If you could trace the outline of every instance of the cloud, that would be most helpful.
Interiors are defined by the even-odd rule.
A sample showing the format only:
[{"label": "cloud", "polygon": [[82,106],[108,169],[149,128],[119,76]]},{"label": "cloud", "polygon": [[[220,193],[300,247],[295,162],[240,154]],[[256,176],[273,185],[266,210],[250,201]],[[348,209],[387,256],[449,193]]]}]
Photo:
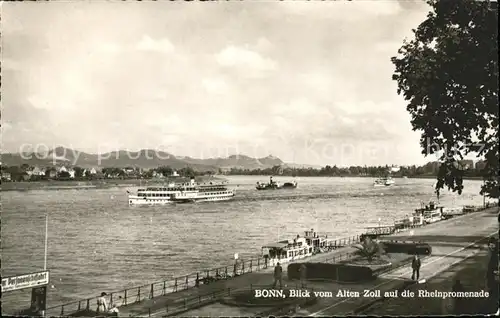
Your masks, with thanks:
[{"label": "cloud", "polygon": [[345,1],[314,2],[304,1],[286,1],[279,4],[288,14],[303,16],[309,16],[313,15],[320,19],[326,19],[338,21],[361,21],[367,19],[376,19],[385,16],[393,16],[399,14],[401,10],[401,7],[399,3],[394,1],[358,1],[349,2]]},{"label": "cloud", "polygon": [[119,53],[121,49],[119,45],[115,44],[116,43],[105,42],[98,46],[98,52],[100,53],[104,53],[115,54]]},{"label": "cloud", "polygon": [[[416,5],[401,9],[398,2],[290,2],[269,3],[265,8],[246,3],[236,6],[226,2],[216,6],[175,4],[166,2],[118,5],[107,2],[78,2],[41,6],[29,3],[4,4],[2,22],[3,51],[2,86],[3,120],[12,126],[2,135],[4,150],[14,151],[23,143],[70,144],[77,149],[119,148],[138,149],[167,144],[175,155],[197,155],[209,145],[224,154],[228,145],[242,153],[265,157],[271,153],[285,160],[293,160],[313,164],[337,163],[331,147],[347,143],[362,149],[364,144],[401,145],[399,163],[413,163],[419,158],[418,133],[412,132],[404,101],[397,96],[395,83],[391,78],[394,68],[390,61],[391,52],[425,17],[428,9]],[[365,159],[347,155],[343,158],[353,164],[371,164],[392,158]]]},{"label": "cloud", "polygon": [[165,38],[158,40],[154,40],[150,37],[146,35],[144,35],[141,40],[137,45],[137,49],[140,50],[145,51],[149,51],[165,53],[169,53],[173,52],[175,48],[173,44],[166,38]]},{"label": "cloud", "polygon": [[208,93],[213,94],[222,94],[227,92],[229,88],[229,86],[225,80],[220,78],[207,78],[202,80],[202,84]]},{"label": "cloud", "polygon": [[261,55],[256,52],[244,48],[232,46],[228,46],[216,55],[216,61],[221,65],[227,67],[245,67],[249,69],[268,71],[276,69],[276,63],[271,59],[262,57]]}]

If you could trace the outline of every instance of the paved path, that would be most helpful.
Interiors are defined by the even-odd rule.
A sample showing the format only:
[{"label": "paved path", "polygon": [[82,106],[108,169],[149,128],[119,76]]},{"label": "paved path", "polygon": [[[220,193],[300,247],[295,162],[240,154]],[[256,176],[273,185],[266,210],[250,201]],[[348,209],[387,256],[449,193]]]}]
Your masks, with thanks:
[{"label": "paved path", "polygon": [[[498,230],[497,216],[498,206],[484,211],[465,215],[412,230],[395,234],[388,237],[389,239],[414,241],[421,240],[428,242],[433,246],[433,256],[423,260],[421,272],[421,277],[429,277],[445,269],[454,263],[474,254],[477,250],[471,248],[483,237],[489,235]],[[120,307],[120,316],[148,316],[151,310],[151,316],[159,317],[166,314],[167,305],[171,307],[181,303],[184,298],[207,294],[213,291],[229,288],[234,291],[249,288],[250,285],[270,285],[272,281],[272,267],[258,272],[250,273],[226,280],[175,293],[169,294],[126,306]],[[316,316],[321,315],[336,315],[344,313],[349,313],[355,308],[373,299],[359,298],[340,298],[335,297],[331,298],[323,298],[315,305],[307,310],[307,313],[301,312],[300,314]],[[411,276],[411,270],[408,266],[388,274],[382,275],[374,283],[356,287],[347,286],[351,289],[372,289],[389,290],[394,289],[401,285],[401,281],[407,279]],[[345,247],[329,253],[321,254],[295,262],[317,262],[337,255],[356,251],[354,247]],[[323,287],[327,290],[337,293],[339,289],[344,288],[338,284]],[[287,265],[286,263],[283,267],[285,278]]]},{"label": "paved path", "polygon": [[[274,268],[261,269],[260,271],[249,273],[226,280],[218,281],[208,285],[202,285],[198,288],[193,288],[175,293],[173,293],[136,303],[120,307],[120,316],[140,316],[148,315],[151,307],[151,316],[160,316],[165,315],[167,306],[173,307],[182,303],[185,298],[209,294],[210,292],[217,291],[229,288],[233,291],[236,291],[250,288],[251,285],[271,285],[273,281],[272,273]],[[356,249],[352,247],[344,247],[328,253],[318,254],[305,259],[296,260],[295,262],[321,262],[327,259],[330,260],[334,257],[338,257],[342,255],[354,252]],[[288,264],[283,264],[283,277],[286,277]]]},{"label": "paved path", "polygon": [[[437,223],[414,230],[413,234],[405,233],[398,233],[390,238],[399,239],[414,240],[419,237],[435,237],[430,242],[433,248],[433,255],[423,259],[420,273],[421,279],[429,279],[450,267],[482,251],[478,247],[485,247],[484,237],[498,233],[497,208],[488,210]],[[323,299],[316,305],[300,314],[312,316],[326,316],[350,314],[357,308],[374,300],[361,297],[335,298],[329,299]],[[410,264],[392,272],[381,275],[377,281],[371,289],[379,289],[382,293],[402,287],[402,282],[410,279],[412,272]],[[454,243],[458,238],[462,238],[459,245],[439,244],[450,240]]]}]

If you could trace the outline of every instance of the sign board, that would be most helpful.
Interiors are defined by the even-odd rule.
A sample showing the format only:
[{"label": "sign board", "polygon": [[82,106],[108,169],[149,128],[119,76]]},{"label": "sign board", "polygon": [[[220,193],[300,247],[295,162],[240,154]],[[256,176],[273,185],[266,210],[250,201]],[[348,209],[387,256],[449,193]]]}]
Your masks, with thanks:
[{"label": "sign board", "polygon": [[43,272],[38,272],[16,276],[12,277],[2,278],[2,283],[1,292],[4,292],[16,290],[28,288],[39,287],[49,284],[49,271],[41,271]]}]

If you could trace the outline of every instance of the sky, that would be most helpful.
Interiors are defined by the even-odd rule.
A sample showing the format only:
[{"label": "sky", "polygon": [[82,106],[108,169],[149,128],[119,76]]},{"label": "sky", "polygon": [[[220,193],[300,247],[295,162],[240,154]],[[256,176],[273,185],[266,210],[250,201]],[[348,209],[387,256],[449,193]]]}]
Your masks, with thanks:
[{"label": "sky", "polygon": [[396,82],[391,79],[394,69],[390,59],[427,15],[429,8],[423,1],[275,2],[246,1],[242,2],[15,2],[2,4],[2,153],[61,146],[96,153],[117,150],[157,149],[179,155],[199,158],[222,157],[238,153],[255,157],[276,156],[287,162],[318,165],[338,165],[421,164],[436,158],[423,157],[419,144],[420,133],[412,131],[405,101],[397,93]]}]

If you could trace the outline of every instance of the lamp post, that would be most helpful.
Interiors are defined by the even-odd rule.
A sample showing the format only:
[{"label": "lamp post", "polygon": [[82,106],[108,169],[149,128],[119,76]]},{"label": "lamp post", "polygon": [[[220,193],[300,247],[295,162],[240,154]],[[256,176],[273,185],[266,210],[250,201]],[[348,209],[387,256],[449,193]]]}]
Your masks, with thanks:
[{"label": "lamp post", "polygon": [[487,207],[486,206],[485,197],[485,193],[484,189],[485,185],[485,181],[483,178],[483,208]]},{"label": "lamp post", "polygon": [[[45,218],[45,232],[44,251],[44,271],[48,270],[47,269],[47,265],[48,237],[48,213]],[[47,286],[45,286],[44,301],[43,301],[46,308],[46,300]],[[46,312],[45,310],[41,310],[41,316],[44,317],[46,316]]]}]

